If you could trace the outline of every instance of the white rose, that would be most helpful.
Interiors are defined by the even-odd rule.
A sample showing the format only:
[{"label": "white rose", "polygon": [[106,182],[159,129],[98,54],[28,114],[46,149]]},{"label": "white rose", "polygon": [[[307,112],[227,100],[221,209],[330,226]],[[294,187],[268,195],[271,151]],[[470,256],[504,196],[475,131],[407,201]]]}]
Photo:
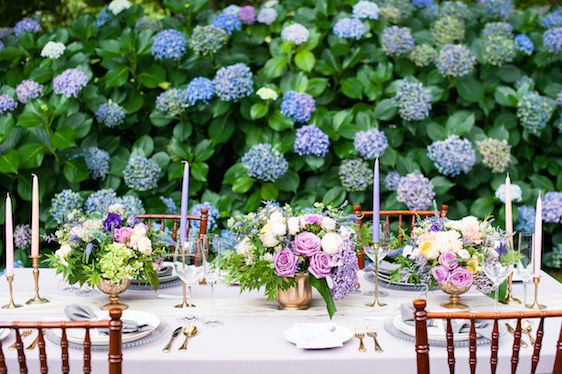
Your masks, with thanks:
[{"label": "white rose", "polygon": [[281,222],[272,222],[271,225],[271,230],[273,235],[277,236],[281,236],[286,234],[287,228],[285,224]]},{"label": "white rose", "polygon": [[132,247],[136,247],[138,244],[139,240],[145,237],[146,237],[146,235],[147,231],[145,226],[141,224],[137,224],[133,229],[130,236],[129,237],[129,245]]},{"label": "white rose", "polygon": [[272,229],[273,229],[272,224],[268,223],[269,224],[264,225],[260,233],[259,239],[266,248],[270,248],[274,247],[279,244],[279,240],[277,238],[273,233]]},{"label": "white rose", "polygon": [[343,241],[342,236],[336,233],[326,233],[321,240],[321,244],[323,251],[330,255],[334,255],[338,253],[342,249]]},{"label": "white rose", "polygon": [[277,211],[274,211],[270,216],[269,221],[270,223],[274,223],[283,222],[284,218],[282,213]]},{"label": "white rose", "polygon": [[344,226],[343,225],[340,229],[340,233],[343,238],[348,239],[351,237],[352,231],[348,228]]},{"label": "white rose", "polygon": [[288,224],[289,234],[294,235],[298,234],[300,231],[300,221],[299,217],[290,217],[288,220]]},{"label": "white rose", "polygon": [[59,59],[57,58],[61,57],[64,52],[66,47],[63,43],[50,41],[46,43],[42,50],[40,54],[43,57],[54,59]]},{"label": "white rose", "polygon": [[142,253],[146,255],[150,255],[152,252],[152,247],[150,239],[147,237],[141,237],[137,242],[137,249]]},{"label": "white rose", "polygon": [[462,259],[468,259],[470,258],[470,254],[467,250],[463,249],[459,251],[458,250],[457,255]]},{"label": "white rose", "polygon": [[321,222],[321,226],[324,230],[331,231],[335,230],[336,226],[336,221],[333,219],[329,217],[323,217]]}]

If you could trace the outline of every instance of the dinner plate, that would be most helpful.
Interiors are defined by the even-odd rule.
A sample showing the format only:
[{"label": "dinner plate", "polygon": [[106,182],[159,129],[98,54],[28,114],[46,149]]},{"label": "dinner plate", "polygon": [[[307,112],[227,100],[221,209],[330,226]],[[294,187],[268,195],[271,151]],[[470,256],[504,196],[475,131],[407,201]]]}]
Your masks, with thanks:
[{"label": "dinner plate", "polygon": [[[122,334],[122,343],[128,343],[141,339],[149,335],[158,327],[161,322],[159,318],[152,314],[140,311],[132,310],[124,310],[122,316],[122,320],[129,320],[134,321],[140,324],[147,324],[152,328],[139,332]],[[103,333],[98,329],[91,329],[90,334],[91,344],[98,346],[105,346],[109,344],[109,335]],[[70,343],[79,344],[83,344],[85,333],[85,329],[67,329],[67,338]],[[98,319],[102,320],[109,319],[109,315],[108,311],[97,311],[95,313]],[[61,330],[57,329],[52,331],[57,338],[61,338],[62,334]]]},{"label": "dinner plate", "polygon": [[[428,325],[427,331],[428,339],[439,341],[446,341],[446,332],[442,323],[442,320],[434,320],[434,325],[430,326]],[[404,333],[415,337],[415,325],[410,325],[405,323],[402,319],[401,314],[394,317],[393,322],[394,326]],[[460,341],[464,341],[469,339],[469,333],[454,333],[454,340]]]},{"label": "dinner plate", "polygon": [[[352,330],[344,326],[336,325],[337,331],[341,339],[342,344],[343,344],[350,340],[354,335]],[[284,331],[284,338],[291,343],[297,345],[297,336],[298,336],[296,327],[294,326]]]},{"label": "dinner plate", "polygon": [[[161,277],[159,277],[159,283],[161,284],[171,282],[176,280],[179,279],[179,278],[175,269],[173,265],[173,262],[166,261],[162,264],[172,267],[172,273],[169,275]],[[130,281],[132,284],[141,285],[147,285],[147,281],[134,279]]]},{"label": "dinner plate", "polygon": [[4,329],[0,329],[0,341],[1,341],[10,335],[10,329],[2,328]]}]

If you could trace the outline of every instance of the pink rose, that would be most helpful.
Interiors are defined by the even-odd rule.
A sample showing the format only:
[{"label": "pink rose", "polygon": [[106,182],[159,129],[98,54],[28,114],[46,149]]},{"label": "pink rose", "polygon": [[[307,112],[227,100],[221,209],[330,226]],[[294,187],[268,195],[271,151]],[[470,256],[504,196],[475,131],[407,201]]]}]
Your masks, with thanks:
[{"label": "pink rose", "polygon": [[473,282],[473,277],[472,273],[463,267],[459,267],[452,271],[449,279],[449,283],[456,288],[463,289],[470,286]]},{"label": "pink rose", "polygon": [[308,232],[304,232],[297,235],[294,240],[292,248],[295,254],[306,257],[310,257],[321,249],[321,239],[316,235],[312,233]]},{"label": "pink rose", "polygon": [[327,253],[323,252],[316,252],[311,258],[310,256],[310,261],[309,265],[308,270],[316,279],[325,278],[330,275],[331,272],[330,257]]},{"label": "pink rose", "polygon": [[458,267],[458,264],[457,257],[454,252],[448,251],[447,251],[442,253],[439,257],[439,263],[443,266],[449,270],[452,270]]},{"label": "pink rose", "polygon": [[293,277],[296,271],[298,261],[298,257],[294,255],[292,251],[288,248],[284,248],[276,253],[275,254],[273,260],[276,275],[283,277]]},{"label": "pink rose", "polygon": [[129,227],[121,227],[123,228],[118,228],[114,230],[114,236],[115,240],[119,243],[126,243],[131,234],[131,233],[133,229]]}]

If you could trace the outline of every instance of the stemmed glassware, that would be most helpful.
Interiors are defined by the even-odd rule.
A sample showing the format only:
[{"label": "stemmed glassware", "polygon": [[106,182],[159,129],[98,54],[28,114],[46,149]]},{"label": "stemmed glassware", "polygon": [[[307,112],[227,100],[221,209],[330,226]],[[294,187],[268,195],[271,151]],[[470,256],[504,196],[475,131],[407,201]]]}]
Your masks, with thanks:
[{"label": "stemmed glassware", "polygon": [[371,303],[365,305],[375,307],[379,307],[386,306],[386,304],[380,301],[379,298],[382,294],[379,290],[379,286],[378,267],[380,263],[386,256],[390,251],[390,230],[389,225],[385,223],[382,227],[382,233],[380,241],[371,245],[364,247],[364,251],[366,255],[370,258],[373,263],[374,267],[374,301]]},{"label": "stemmed glassware", "polygon": [[524,296],[523,305],[527,305],[527,288],[532,278],[532,261],[533,233],[520,233],[518,237],[518,251],[516,272],[523,282],[524,290]]},{"label": "stemmed glassware", "polygon": [[200,319],[191,313],[192,303],[192,286],[201,280],[203,275],[203,268],[200,263],[201,261],[205,262],[205,254],[204,247],[202,247],[202,236],[194,239],[190,239],[181,245],[178,245],[174,252],[173,261],[174,268],[179,278],[185,283],[188,290],[188,297],[187,306],[188,310],[186,316],[180,319],[180,322],[188,322]]},{"label": "stemmed glassware", "polygon": [[[210,247],[213,251],[209,251],[208,260],[204,263],[205,277],[211,288],[211,315],[204,323],[212,327],[220,326],[224,323],[216,318],[214,299],[214,288],[217,282],[220,280],[221,274],[220,262],[224,243],[222,238],[218,235],[212,235],[210,238]],[[211,254],[215,257],[211,260]]]},{"label": "stemmed glassware", "polygon": [[[497,311],[498,301],[498,289],[501,283],[504,282],[511,273],[513,269],[513,255],[500,256],[497,251],[492,249],[488,251],[488,252],[485,256],[482,267],[485,274],[492,282],[495,288],[495,311]],[[506,248],[510,244],[505,244]],[[509,251],[510,247],[505,250]]]}]

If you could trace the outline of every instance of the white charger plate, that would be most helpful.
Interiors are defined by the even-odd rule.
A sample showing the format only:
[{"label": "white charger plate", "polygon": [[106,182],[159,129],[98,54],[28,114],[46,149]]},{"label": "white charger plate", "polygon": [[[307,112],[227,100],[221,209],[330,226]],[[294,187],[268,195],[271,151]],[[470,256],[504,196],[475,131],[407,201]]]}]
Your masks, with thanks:
[{"label": "white charger plate", "polygon": [[[336,325],[337,333],[339,334],[342,344],[344,344],[352,338],[354,334],[352,330],[344,326]],[[291,343],[296,345],[298,337],[297,330],[295,326],[293,326],[284,331],[284,338]],[[336,346],[331,348],[336,348],[340,346]]]},{"label": "white charger plate", "polygon": [[[159,318],[152,314],[140,311],[132,310],[124,310],[122,316],[122,320],[129,320],[134,321],[140,324],[147,324],[152,327],[142,332],[122,334],[122,343],[129,343],[143,338],[149,335],[159,326],[161,322]],[[109,345],[109,335],[101,333],[99,329],[91,329],[90,334],[91,344],[95,346],[105,346]],[[83,345],[86,329],[67,329],[67,338],[70,343]],[[109,315],[108,311],[97,311],[95,313],[98,320],[105,320],[109,319]],[[52,331],[59,340],[62,336],[62,330],[56,329]]]},{"label": "white charger plate", "polygon": [[[441,320],[435,320],[435,325],[429,326],[428,324],[427,332],[429,340],[446,341],[445,330]],[[401,315],[397,315],[393,321],[394,326],[402,332],[408,335],[415,336],[415,326],[406,324],[402,319]],[[469,340],[469,333],[454,333],[454,341],[465,341]]]}]

